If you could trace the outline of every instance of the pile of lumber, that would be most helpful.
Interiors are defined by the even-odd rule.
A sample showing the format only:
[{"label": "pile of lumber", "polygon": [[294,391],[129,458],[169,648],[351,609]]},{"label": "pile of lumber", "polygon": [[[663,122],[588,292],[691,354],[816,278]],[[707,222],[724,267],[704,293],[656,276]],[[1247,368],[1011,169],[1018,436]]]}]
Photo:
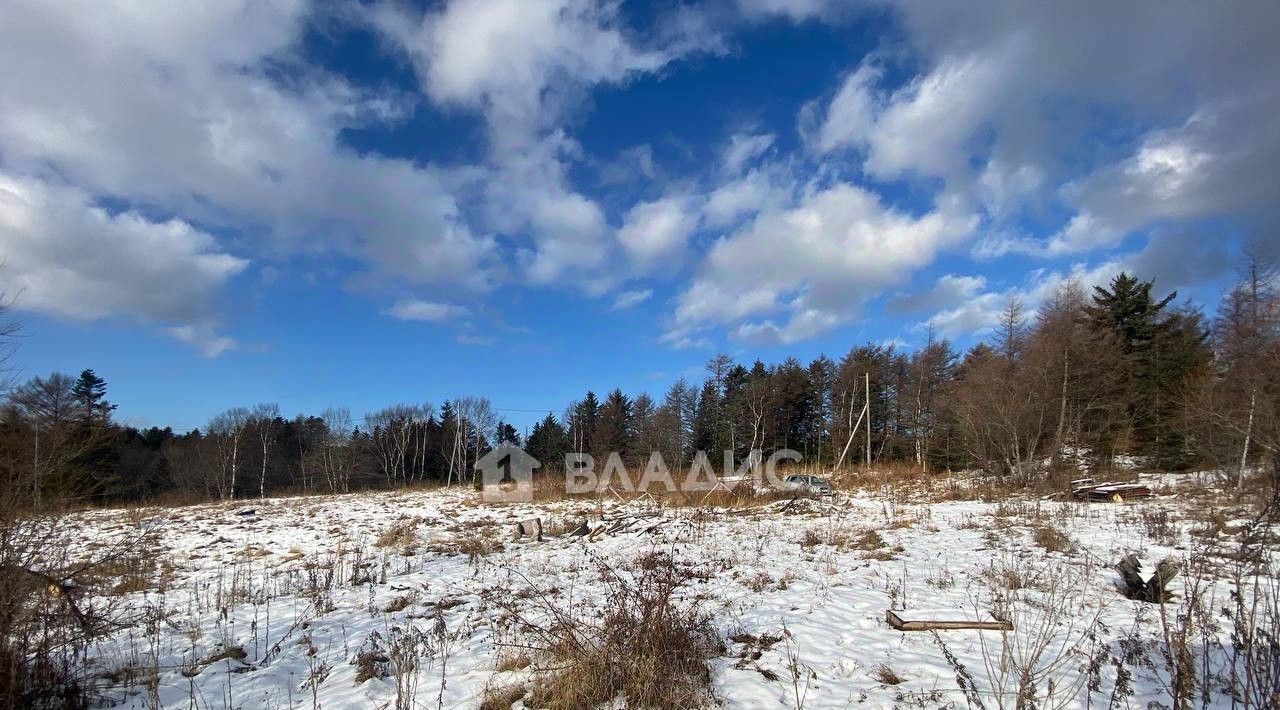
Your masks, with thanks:
[{"label": "pile of lumber", "polygon": [[1147,486],[1140,483],[1130,483],[1108,482],[1096,483],[1091,479],[1080,479],[1072,482],[1072,496],[1077,499],[1084,500],[1108,500],[1113,501],[1117,499],[1124,500],[1150,497],[1153,491]]}]

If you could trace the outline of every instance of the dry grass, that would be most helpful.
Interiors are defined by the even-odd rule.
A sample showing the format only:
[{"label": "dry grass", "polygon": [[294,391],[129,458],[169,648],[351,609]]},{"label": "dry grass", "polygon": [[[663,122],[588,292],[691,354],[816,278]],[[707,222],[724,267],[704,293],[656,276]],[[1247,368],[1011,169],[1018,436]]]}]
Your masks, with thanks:
[{"label": "dry grass", "polygon": [[1041,525],[1034,529],[1033,538],[1036,545],[1049,552],[1070,553],[1076,549],[1076,543],[1066,534],[1051,525]]},{"label": "dry grass", "polygon": [[395,596],[382,610],[387,613],[393,613],[401,611],[412,605],[416,600],[416,595],[412,593]]},{"label": "dry grass", "polygon": [[882,684],[896,686],[905,680],[900,676],[887,664],[881,663],[876,666],[870,673],[871,677]]},{"label": "dry grass", "polygon": [[540,649],[529,705],[533,707],[574,708],[593,707],[622,696],[630,707],[661,708],[692,708],[711,704],[707,660],[724,648],[707,615],[696,603],[681,603],[681,592],[695,575],[663,553],[651,553],[638,558],[626,570],[619,570],[597,559],[599,577],[609,589],[600,608],[562,610],[553,606],[546,595],[538,595],[551,623],[533,625],[522,617],[520,608],[508,609],[523,621],[533,645]]},{"label": "dry grass", "polygon": [[495,666],[495,670],[499,672],[519,671],[529,667],[532,663],[532,660],[524,649],[515,649],[513,650],[504,650],[499,653]]},{"label": "dry grass", "polygon": [[478,710],[509,710],[517,702],[525,698],[526,690],[523,683],[511,683],[509,684],[491,684],[485,688]]},{"label": "dry grass", "polygon": [[417,528],[420,521],[412,518],[399,518],[382,531],[375,542],[375,546],[382,548],[393,547],[404,549],[410,548],[418,542]]}]

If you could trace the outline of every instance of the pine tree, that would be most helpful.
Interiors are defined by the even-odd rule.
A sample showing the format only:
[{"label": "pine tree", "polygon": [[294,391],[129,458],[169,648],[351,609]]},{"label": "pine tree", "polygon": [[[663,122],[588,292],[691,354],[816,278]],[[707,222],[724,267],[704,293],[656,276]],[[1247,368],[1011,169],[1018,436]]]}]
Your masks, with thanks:
[{"label": "pine tree", "polygon": [[1177,295],[1174,291],[1158,301],[1151,296],[1153,282],[1143,282],[1123,272],[1112,280],[1109,288],[1095,287],[1092,304],[1085,307],[1094,332],[1110,338],[1116,345],[1119,355],[1116,365],[1120,400],[1124,402],[1127,422],[1133,433],[1133,444],[1139,452],[1157,457],[1157,463],[1174,466],[1186,464],[1174,452],[1186,450],[1175,420],[1178,400],[1188,378],[1207,364],[1210,355],[1206,345],[1207,335],[1200,316],[1184,311],[1166,315],[1165,310]]},{"label": "pine tree", "polygon": [[111,412],[116,409],[116,405],[110,403],[105,399],[106,395],[107,383],[91,369],[86,369],[81,372],[72,389],[72,394],[80,410],[80,417],[83,422],[99,425],[106,425],[109,421]]}]

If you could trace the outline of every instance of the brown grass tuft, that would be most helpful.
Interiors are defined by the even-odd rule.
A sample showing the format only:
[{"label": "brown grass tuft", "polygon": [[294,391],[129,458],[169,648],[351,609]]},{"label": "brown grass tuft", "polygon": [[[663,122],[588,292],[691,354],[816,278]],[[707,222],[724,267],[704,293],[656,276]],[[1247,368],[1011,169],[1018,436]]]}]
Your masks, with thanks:
[{"label": "brown grass tuft", "polygon": [[524,698],[526,694],[526,690],[522,682],[498,685],[491,684],[485,688],[478,710],[509,710],[517,702]]},{"label": "brown grass tuft", "polygon": [[659,708],[697,708],[711,703],[707,660],[724,648],[707,615],[696,603],[681,603],[681,591],[695,575],[663,553],[649,553],[623,572],[599,560],[600,576],[610,590],[602,607],[593,610],[576,609],[574,616],[557,609],[548,609],[555,622],[545,627],[534,627],[531,632],[542,653],[531,696],[529,706],[564,708],[590,707],[609,702],[621,694],[632,707]]}]

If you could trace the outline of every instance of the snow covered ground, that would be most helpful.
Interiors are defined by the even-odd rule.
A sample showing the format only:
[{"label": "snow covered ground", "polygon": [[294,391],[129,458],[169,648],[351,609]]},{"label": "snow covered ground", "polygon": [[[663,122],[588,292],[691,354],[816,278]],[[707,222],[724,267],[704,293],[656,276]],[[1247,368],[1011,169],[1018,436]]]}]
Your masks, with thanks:
[{"label": "snow covered ground", "polygon": [[[123,572],[111,600],[130,626],[94,646],[88,662],[112,681],[107,704],[124,707],[271,708],[478,707],[487,688],[524,684],[535,671],[510,655],[528,641],[510,617],[513,607],[543,619],[554,612],[589,614],[606,602],[600,565],[630,570],[638,558],[660,551],[690,572],[681,598],[709,610],[725,649],[710,662],[714,703],[730,708],[943,707],[1012,707],[1017,666],[1031,667],[1041,698],[1051,690],[1070,707],[1093,705],[1170,705],[1160,607],[1123,598],[1112,565],[1130,551],[1151,560],[1199,558],[1185,579],[1204,579],[1203,597],[1220,627],[1203,633],[1230,650],[1231,622],[1222,616],[1235,586],[1234,534],[1246,525],[1242,511],[1206,514],[1204,502],[1181,493],[1132,503],[1063,503],[1037,500],[912,502],[902,495],[838,494],[834,500],[773,501],[740,508],[656,508],[652,503],[576,500],[510,505],[482,505],[472,491],[450,490],[279,499],[180,508],[82,512],[69,520],[85,553],[128,539],[142,558]],[[900,632],[885,623],[889,608],[976,618],[995,612],[1016,625],[1007,638],[997,631]],[[542,541],[511,539],[513,521],[539,516],[549,531]],[[591,527],[625,525],[586,539],[566,534],[585,519]],[[1226,674],[1226,650],[1208,653],[1212,673]],[[1181,600],[1162,609],[1170,622],[1186,609]],[[1208,704],[1227,707],[1231,699],[1211,688]]]}]

